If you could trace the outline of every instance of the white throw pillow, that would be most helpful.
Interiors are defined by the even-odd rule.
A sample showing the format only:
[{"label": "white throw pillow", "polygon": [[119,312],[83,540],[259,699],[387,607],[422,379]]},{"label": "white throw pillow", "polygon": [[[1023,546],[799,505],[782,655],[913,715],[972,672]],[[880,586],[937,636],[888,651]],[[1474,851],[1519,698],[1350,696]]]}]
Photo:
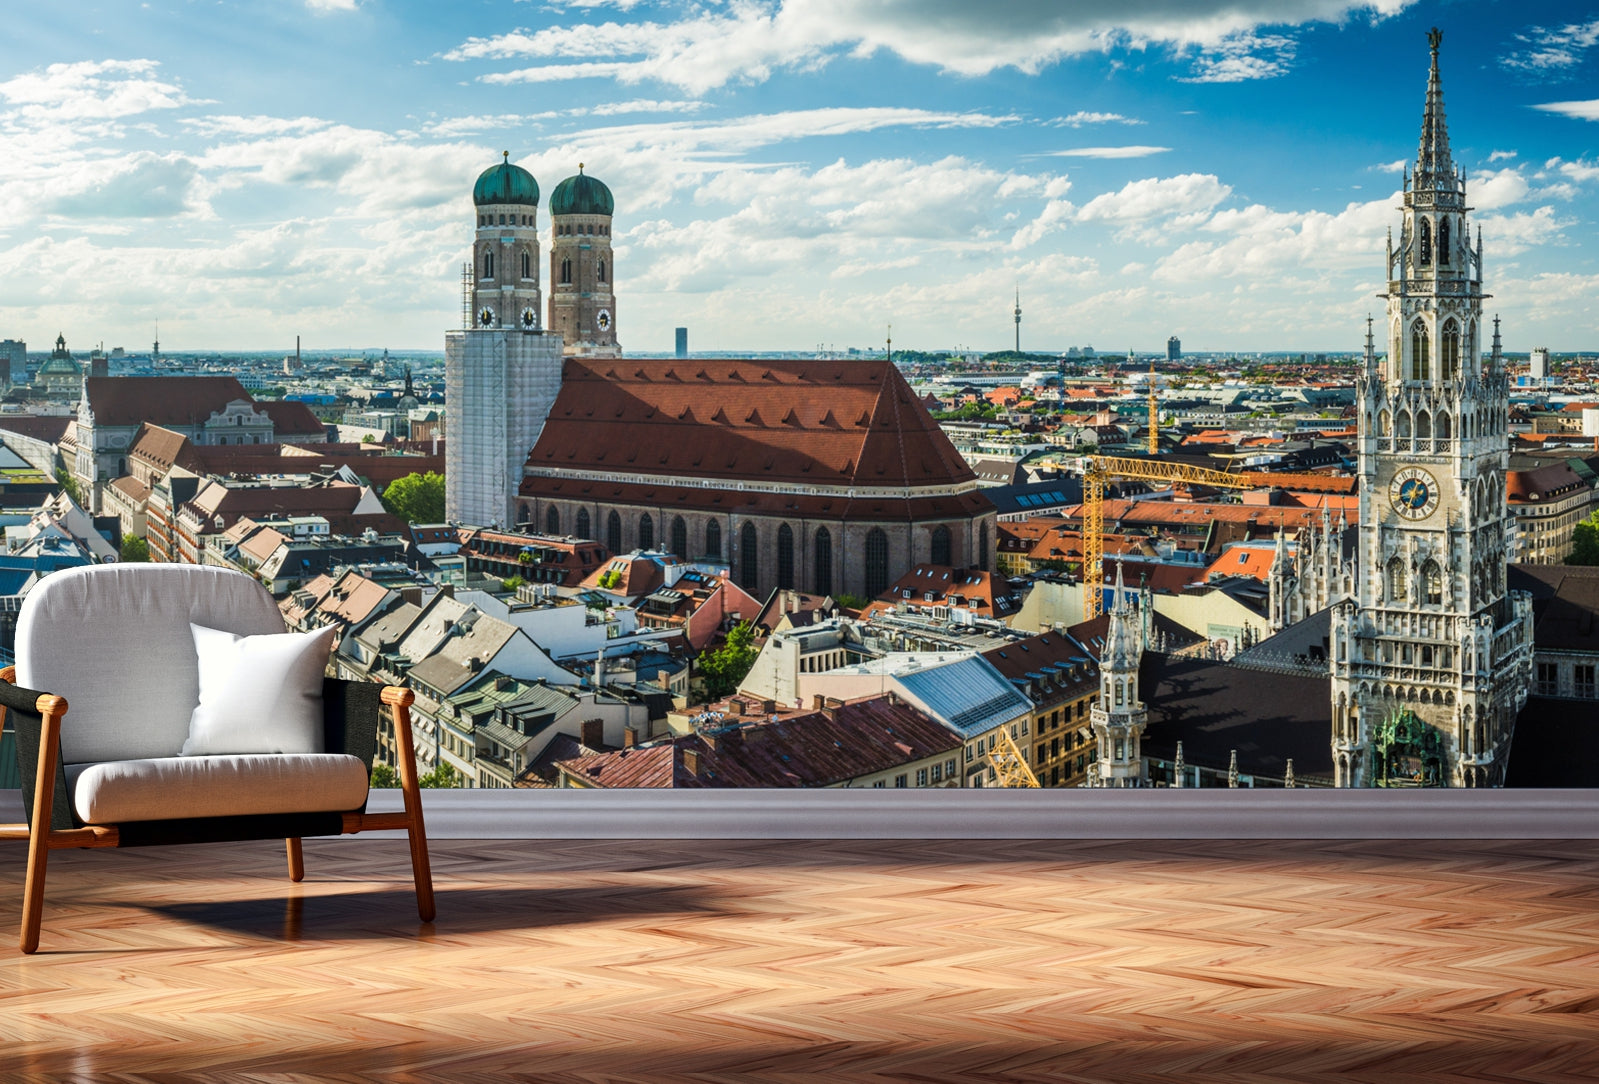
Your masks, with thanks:
[{"label": "white throw pillow", "polygon": [[337,630],[333,625],[313,632],[242,636],[190,623],[199,663],[199,704],[191,715],[189,735],[181,750],[184,756],[275,753],[324,753],[322,687],[325,668]]}]

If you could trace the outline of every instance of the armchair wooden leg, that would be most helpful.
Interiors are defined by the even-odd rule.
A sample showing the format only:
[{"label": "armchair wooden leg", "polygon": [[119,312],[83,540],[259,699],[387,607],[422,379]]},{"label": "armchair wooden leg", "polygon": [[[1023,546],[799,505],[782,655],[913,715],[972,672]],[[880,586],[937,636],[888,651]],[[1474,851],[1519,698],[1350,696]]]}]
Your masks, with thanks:
[{"label": "armchair wooden leg", "polygon": [[436,910],[417,773],[409,707],[414,696],[410,691],[391,688],[384,689],[384,699],[393,707],[395,730],[399,751],[398,757],[402,792],[408,824],[408,835],[419,916],[424,923],[434,921]]},{"label": "armchair wooden leg", "polygon": [[296,884],[304,879],[304,868],[302,842],[299,837],[291,837],[286,839],[286,848],[289,879]]},{"label": "armchair wooden leg", "polygon": [[40,697],[40,706],[43,723],[36,772],[29,852],[20,935],[20,949],[25,954],[36,953],[40,937],[45,879],[49,853],[56,777],[56,761],[59,753],[60,719],[66,708],[66,702],[58,697]]}]

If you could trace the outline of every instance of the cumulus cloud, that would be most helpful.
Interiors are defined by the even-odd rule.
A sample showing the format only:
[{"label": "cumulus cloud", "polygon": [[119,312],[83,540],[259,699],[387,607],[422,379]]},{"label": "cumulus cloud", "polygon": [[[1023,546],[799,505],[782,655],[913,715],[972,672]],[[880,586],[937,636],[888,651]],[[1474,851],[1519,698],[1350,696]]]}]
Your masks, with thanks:
[{"label": "cumulus cloud", "polygon": [[26,123],[87,121],[100,121],[193,104],[178,85],[155,77],[159,62],[147,59],[59,63],[0,82],[0,95],[10,108],[10,116]]},{"label": "cumulus cloud", "polygon": [[1136,118],[1131,118],[1118,113],[1110,112],[1078,111],[1068,115],[1055,118],[1049,122],[1052,126],[1077,128],[1091,124],[1119,123],[1130,125],[1140,125],[1146,122]]},{"label": "cumulus cloud", "polygon": [[1021,0],[1001,5],[976,6],[957,0],[890,0],[870,5],[838,0],[733,0],[724,8],[696,8],[678,22],[590,23],[472,38],[443,55],[453,61],[499,61],[522,58],[541,61],[534,66],[482,75],[486,82],[541,82],[585,78],[611,78],[630,84],[652,79],[698,95],[732,82],[762,82],[777,70],[812,70],[845,56],[864,58],[883,51],[960,76],[982,75],[1007,66],[1030,74],[1075,55],[1160,46],[1199,53],[1193,78],[1200,81],[1230,81],[1279,75],[1294,58],[1293,40],[1281,34],[1256,35],[1261,27],[1294,27],[1313,22],[1342,21],[1357,13],[1380,19],[1407,8],[1414,0],[1160,0]]},{"label": "cumulus cloud", "polygon": [[1526,198],[1530,190],[1529,184],[1518,168],[1505,168],[1497,171],[1480,171],[1470,176],[1468,182],[1468,192],[1471,204],[1479,210],[1492,210],[1516,203]]},{"label": "cumulus cloud", "polygon": [[1231,194],[1231,188],[1213,175],[1191,173],[1168,178],[1150,178],[1128,182],[1118,191],[1097,196],[1085,204],[1077,214],[1078,220],[1084,222],[1136,223],[1155,218],[1193,214],[1211,210]]}]

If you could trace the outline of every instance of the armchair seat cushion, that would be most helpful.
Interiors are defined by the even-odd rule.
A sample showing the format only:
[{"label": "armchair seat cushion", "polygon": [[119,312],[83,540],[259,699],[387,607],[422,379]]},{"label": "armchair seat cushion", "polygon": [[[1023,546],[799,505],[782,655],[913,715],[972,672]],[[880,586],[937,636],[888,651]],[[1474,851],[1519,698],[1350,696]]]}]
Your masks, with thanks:
[{"label": "armchair seat cushion", "polygon": [[344,754],[294,753],[204,756],[182,756],[66,765],[68,785],[77,815],[87,825],[112,825],[126,822],[248,815],[351,811],[363,808],[368,792],[368,777],[361,759]]}]

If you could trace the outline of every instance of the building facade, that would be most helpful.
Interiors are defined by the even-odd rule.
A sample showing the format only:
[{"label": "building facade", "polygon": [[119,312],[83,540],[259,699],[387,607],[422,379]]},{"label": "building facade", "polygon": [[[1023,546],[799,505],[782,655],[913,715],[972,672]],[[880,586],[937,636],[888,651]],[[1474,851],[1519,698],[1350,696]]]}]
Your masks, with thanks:
[{"label": "building facade", "polygon": [[508,528],[514,525],[515,507],[507,480],[515,476],[536,441],[560,384],[561,337],[543,329],[537,232],[538,185],[530,173],[510,163],[506,160],[481,174],[472,191],[476,218],[472,263],[464,308],[470,319],[466,327],[446,334],[445,396],[449,415],[449,437],[445,445],[446,517],[453,522]]},{"label": "building facade", "polygon": [[1333,755],[1338,786],[1501,786],[1513,727],[1531,680],[1533,630],[1530,595],[1506,590],[1506,565],[1512,527],[1506,506],[1508,455],[1508,383],[1495,321],[1491,354],[1482,356],[1482,241],[1469,233],[1464,175],[1451,160],[1438,64],[1439,31],[1430,33],[1431,62],[1418,158],[1404,180],[1402,231],[1397,247],[1389,240],[1385,362],[1379,367],[1369,322],[1364,369],[1358,378],[1359,573],[1356,595],[1335,605],[1331,622]]},{"label": "building facade", "polygon": [[579,174],[562,181],[551,195],[552,230],[549,328],[561,337],[565,354],[604,357],[621,356],[616,333],[616,302],[612,287],[615,272],[611,235],[614,200],[605,184],[582,172],[581,164]]}]

